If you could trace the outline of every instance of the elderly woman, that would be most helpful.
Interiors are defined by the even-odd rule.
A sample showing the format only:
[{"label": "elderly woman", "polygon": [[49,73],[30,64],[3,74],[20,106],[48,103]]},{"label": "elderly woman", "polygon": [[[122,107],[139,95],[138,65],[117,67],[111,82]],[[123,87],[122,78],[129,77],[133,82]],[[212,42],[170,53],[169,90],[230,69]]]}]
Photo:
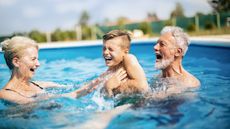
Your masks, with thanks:
[{"label": "elderly woman", "polygon": [[40,65],[38,58],[38,46],[34,40],[24,37],[16,36],[11,39],[5,40],[2,44],[2,50],[4,53],[4,57],[7,65],[11,71],[11,77],[9,81],[0,92],[0,99],[3,99],[12,102],[20,104],[30,103],[42,98],[42,99],[46,99],[52,97],[64,96],[67,97],[75,97],[73,98],[79,97],[88,93],[92,91],[98,84],[102,82],[103,81],[99,78],[84,86],[82,88],[70,93],[62,94],[61,95],[47,94],[44,89],[48,87],[54,85],[51,83],[46,83],[32,82],[31,79],[34,75],[36,70]]}]

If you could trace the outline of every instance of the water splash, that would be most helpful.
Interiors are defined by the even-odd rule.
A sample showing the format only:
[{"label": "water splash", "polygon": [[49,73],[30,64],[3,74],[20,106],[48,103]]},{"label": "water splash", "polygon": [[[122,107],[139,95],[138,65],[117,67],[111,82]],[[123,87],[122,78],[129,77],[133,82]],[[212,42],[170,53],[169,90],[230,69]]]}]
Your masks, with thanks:
[{"label": "water splash", "polygon": [[104,76],[101,76],[97,79],[101,81],[101,82],[98,87],[96,91],[94,93],[92,97],[92,100],[99,106],[98,109],[100,111],[113,109],[114,105],[114,101],[112,99],[106,98],[106,95],[104,91],[103,93],[104,87],[103,89],[105,82],[115,73],[111,71],[106,71],[104,74]]},{"label": "water splash", "polygon": [[179,78],[169,77],[164,78],[160,77],[156,77],[154,80],[154,77],[151,81],[150,86],[153,93],[155,93],[162,92],[162,91],[166,93],[169,88],[175,87],[181,89],[183,89],[183,84],[181,80]]}]

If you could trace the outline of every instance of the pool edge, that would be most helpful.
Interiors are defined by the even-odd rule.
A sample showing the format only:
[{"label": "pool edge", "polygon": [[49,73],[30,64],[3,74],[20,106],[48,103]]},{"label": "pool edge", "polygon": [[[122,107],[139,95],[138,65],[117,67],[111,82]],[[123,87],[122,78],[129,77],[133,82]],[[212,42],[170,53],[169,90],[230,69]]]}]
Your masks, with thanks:
[{"label": "pool edge", "polygon": [[[42,49],[62,48],[76,47],[91,46],[98,46],[102,45],[102,40],[87,40],[83,41],[79,41],[61,42],[39,43],[39,48]],[[226,47],[230,48],[230,39],[216,38],[197,37],[190,37],[191,43],[191,45],[207,46],[216,47]],[[132,40],[132,44],[140,44],[144,42],[144,43],[148,43],[153,42],[153,43],[157,41],[158,37],[154,38],[142,39],[134,39]],[[0,52],[2,52],[2,48],[0,46]]]}]

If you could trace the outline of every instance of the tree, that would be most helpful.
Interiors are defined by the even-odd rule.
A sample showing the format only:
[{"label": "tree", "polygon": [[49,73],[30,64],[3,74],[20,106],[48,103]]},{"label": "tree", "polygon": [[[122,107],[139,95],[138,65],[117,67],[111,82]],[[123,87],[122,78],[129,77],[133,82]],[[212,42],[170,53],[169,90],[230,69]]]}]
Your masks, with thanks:
[{"label": "tree", "polygon": [[159,19],[156,13],[148,13],[147,16],[147,21],[151,21],[149,22],[154,21],[159,21]]},{"label": "tree", "polygon": [[68,31],[63,31],[60,29],[56,29],[51,35],[52,42],[53,41],[64,41],[75,40],[76,36],[76,33],[74,31],[70,31],[66,30]]},{"label": "tree", "polygon": [[90,18],[90,17],[87,11],[83,11],[82,13],[78,24],[81,26],[82,38],[83,40],[88,39],[90,39],[91,35],[91,30],[89,26],[88,27],[88,22]]},{"label": "tree", "polygon": [[139,24],[139,29],[143,31],[144,34],[148,34],[152,35],[152,31],[151,24],[147,22],[143,22]]},{"label": "tree", "polygon": [[89,22],[90,17],[87,11],[83,11],[80,18],[79,23],[81,26],[87,26],[88,24],[88,20]]},{"label": "tree", "polygon": [[89,26],[86,26],[82,27],[82,38],[83,40],[87,40],[91,39],[91,28]]},{"label": "tree", "polygon": [[171,13],[170,18],[177,17],[184,17],[184,10],[181,4],[180,3],[176,3],[176,7],[175,8]]},{"label": "tree", "polygon": [[219,12],[226,11],[226,12],[230,11],[230,1],[228,0],[210,0],[207,2],[211,5],[215,12]]},{"label": "tree", "polygon": [[61,32],[62,34],[61,29],[56,29],[51,35],[52,42],[53,41],[62,41],[63,39],[61,35],[62,35]]},{"label": "tree", "polygon": [[196,15],[197,16],[201,16],[206,15],[204,13],[200,12],[196,12],[195,16]]},{"label": "tree", "polygon": [[29,37],[38,42],[46,42],[46,35],[45,34],[40,32],[37,30],[32,30],[28,35]]},{"label": "tree", "polygon": [[118,26],[122,26],[126,24],[129,20],[125,17],[119,17],[117,20],[117,24]]}]

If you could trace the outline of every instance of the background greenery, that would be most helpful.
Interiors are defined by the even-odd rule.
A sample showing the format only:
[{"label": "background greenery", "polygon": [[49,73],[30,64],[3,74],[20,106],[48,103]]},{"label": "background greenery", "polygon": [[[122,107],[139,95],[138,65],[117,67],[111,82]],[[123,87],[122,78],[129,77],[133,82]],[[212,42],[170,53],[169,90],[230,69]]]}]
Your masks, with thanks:
[{"label": "background greenery", "polygon": [[199,12],[197,12],[195,16],[191,17],[185,17],[184,12],[182,5],[179,3],[177,3],[175,9],[171,13],[169,20],[159,20],[155,13],[149,13],[146,17],[153,20],[144,20],[141,22],[136,23],[134,22],[130,23],[127,18],[123,17],[118,18],[115,24],[111,25],[109,20],[107,18],[102,25],[94,24],[96,25],[90,25],[88,22],[90,17],[87,11],[83,11],[80,17],[80,19],[73,28],[72,30],[63,30],[58,28],[52,32],[42,32],[38,30],[33,30],[29,32],[19,32],[8,36],[4,36],[0,37],[0,41],[3,41],[4,39],[12,37],[16,35],[20,35],[27,36],[35,40],[40,43],[59,41],[83,40],[91,40],[100,39],[105,33],[114,29],[121,29],[131,31],[138,30],[142,30],[143,34],[148,37],[158,36],[160,32],[163,27],[169,25],[178,26],[182,28],[186,31],[191,35],[207,35],[226,34],[230,34],[230,4],[229,0],[209,0],[209,4],[213,7],[213,13],[205,15]]}]

